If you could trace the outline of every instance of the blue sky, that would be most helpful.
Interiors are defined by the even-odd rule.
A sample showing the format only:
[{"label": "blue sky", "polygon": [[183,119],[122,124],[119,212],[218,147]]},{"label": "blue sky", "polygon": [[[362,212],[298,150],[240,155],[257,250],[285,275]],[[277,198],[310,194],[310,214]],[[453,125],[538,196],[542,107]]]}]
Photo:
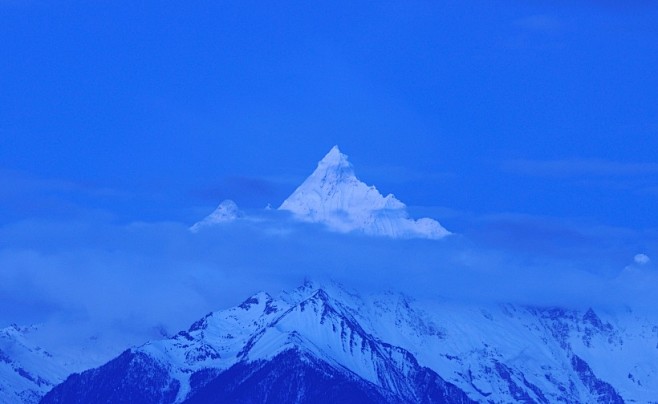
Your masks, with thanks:
[{"label": "blue sky", "polygon": [[658,216],[651,213],[658,197],[658,104],[656,100],[658,52],[658,7],[649,2],[541,1],[485,2],[284,2],[273,7],[256,2],[198,2],[193,5],[153,2],[49,2],[6,0],[0,2],[0,130],[0,181],[4,183],[0,219],[4,223],[26,217],[71,216],[87,210],[108,212],[119,220],[177,220],[189,222],[227,197],[248,208],[279,204],[314,167],[316,162],[336,143],[349,155],[361,178],[413,206],[436,206],[479,214],[514,213],[590,219],[601,223],[647,229],[657,226]]},{"label": "blue sky", "polygon": [[[378,283],[420,293],[468,299],[511,300],[538,304],[653,303],[658,276],[652,261],[633,262],[636,253],[658,256],[658,158],[658,74],[658,7],[649,1],[529,1],[282,2],[278,3],[202,1],[193,4],[168,2],[0,0],[0,235],[0,305],[0,324],[46,322],[72,332],[71,322],[99,322],[90,328],[132,330],[141,335],[131,342],[140,344],[157,323],[177,331],[211,310],[233,305],[257,290],[296,286],[306,277],[334,277],[361,287]],[[313,171],[317,162],[335,143],[349,156],[360,178],[408,204],[413,214],[433,216],[456,235],[444,241],[396,241],[329,234],[269,218],[257,229],[251,222],[193,236],[186,229],[228,197],[256,216],[267,203],[277,206]]]}]

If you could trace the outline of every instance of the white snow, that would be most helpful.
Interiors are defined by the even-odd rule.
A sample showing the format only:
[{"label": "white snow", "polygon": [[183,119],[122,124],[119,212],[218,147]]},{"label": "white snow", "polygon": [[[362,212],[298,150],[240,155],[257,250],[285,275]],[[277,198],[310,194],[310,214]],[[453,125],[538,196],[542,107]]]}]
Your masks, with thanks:
[{"label": "white snow", "polygon": [[[182,387],[177,401],[182,401],[189,392],[189,375],[197,370],[211,368],[223,370],[240,361],[267,360],[288,349],[295,348],[391,391],[401,388],[396,379],[409,370],[409,362],[393,348],[387,353],[363,341],[380,341],[413,353],[420,365],[431,368],[443,378],[459,387],[475,400],[499,403],[515,402],[513,382],[537,402],[541,393],[550,402],[569,400],[594,403],[597,399],[581,380],[571,365],[572,355],[577,355],[588,363],[597,378],[611,384],[627,401],[652,402],[658,394],[658,322],[629,310],[617,312],[542,309],[510,305],[472,305],[443,301],[418,301],[404,295],[391,292],[381,294],[361,295],[335,284],[308,284],[282,295],[275,299],[264,292],[253,296],[240,306],[211,314],[186,335],[146,344],[139,349],[171,365],[172,376],[181,381]],[[216,352],[218,357],[198,356],[199,353]],[[510,381],[502,377],[507,372]],[[391,362],[396,370],[390,371]],[[540,393],[531,389],[533,384]]]},{"label": "white snow", "polygon": [[[282,293],[275,298],[266,293],[258,293],[236,307],[208,314],[187,331],[168,339],[153,341],[134,349],[145,353],[162,363],[182,385],[176,400],[181,403],[190,392],[189,378],[194,372],[204,369],[224,370],[241,361],[267,360],[286,350],[294,348],[388,390],[408,394],[400,380],[411,368],[402,350],[410,352],[420,364],[437,372],[443,379],[456,385],[477,401],[499,403],[515,402],[512,382],[536,401],[541,401],[539,393],[550,402],[571,401],[596,403],[597,397],[586,386],[572,367],[571,360],[576,355],[586,361],[597,378],[612,385],[627,402],[655,403],[658,396],[658,321],[653,317],[630,309],[585,311],[527,307],[507,304],[465,304],[434,299],[422,301],[395,292],[360,294],[333,283],[319,284],[309,282],[300,288]],[[0,402],[35,402],[55,384],[60,382],[71,372],[80,370],[35,345],[32,340],[33,329],[13,326],[0,330]],[[379,342],[390,344],[385,350]]]},{"label": "white snow", "polygon": [[51,389],[54,385],[63,381],[70,371],[56,361],[50,353],[32,343],[29,339],[29,334],[34,331],[36,327],[20,327],[13,325],[0,330],[0,403],[37,403],[41,396]]},{"label": "white snow", "polygon": [[209,215],[189,228],[193,232],[197,232],[202,228],[224,223],[231,222],[243,216],[243,214],[239,209],[237,205],[234,201],[227,199],[220,203],[218,207]]},{"label": "white snow", "polygon": [[[409,216],[406,205],[391,194],[384,197],[374,186],[369,186],[362,182],[355,176],[353,168],[345,154],[341,153],[338,147],[334,146],[324,158],[319,162],[316,170],[279,206],[278,210],[291,212],[294,218],[300,221],[325,224],[329,230],[345,233],[354,231],[373,236],[384,236],[394,238],[414,238],[439,239],[451,234],[436,220],[429,218],[414,219]],[[197,232],[202,229],[228,223],[243,218],[253,221],[259,221],[257,217],[246,216],[232,200],[225,200],[211,214],[190,227],[191,232]]]},{"label": "white snow", "polygon": [[451,234],[434,219],[426,218],[415,220],[409,217],[405,205],[391,194],[385,197],[373,186],[369,186],[359,180],[355,175],[353,168],[345,154],[341,153],[338,147],[334,146],[320,162],[314,172],[280,205],[279,209],[292,212],[295,218],[302,221],[326,224],[329,229],[340,232],[359,231],[369,235],[384,236],[395,238],[419,238],[438,239]]}]

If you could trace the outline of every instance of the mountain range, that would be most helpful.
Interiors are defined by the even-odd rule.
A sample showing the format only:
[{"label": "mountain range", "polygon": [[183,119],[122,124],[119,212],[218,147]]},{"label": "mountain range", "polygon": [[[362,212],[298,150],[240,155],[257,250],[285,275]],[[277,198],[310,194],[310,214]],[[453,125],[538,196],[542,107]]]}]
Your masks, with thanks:
[{"label": "mountain range", "polygon": [[274,297],[266,293],[255,294],[236,307],[208,314],[173,337],[131,348],[100,367],[71,375],[44,396],[42,403],[124,402],[171,403],[243,402],[266,403],[352,402],[357,403],[534,403],[589,403],[658,402],[658,326],[636,312],[604,313],[590,308],[585,310],[526,307],[507,304],[480,306],[449,302],[421,301],[393,292],[363,295],[335,284],[307,284]]},{"label": "mountain range", "polygon": [[[0,330],[0,403],[92,403],[96,402],[183,403],[233,402],[240,403],[549,403],[658,403],[658,322],[654,316],[626,307],[564,307],[449,301],[435,297],[423,299],[395,292],[357,291],[333,282],[307,282],[298,288],[275,293],[259,292],[234,307],[209,313],[175,335],[165,335],[136,346],[126,346],[121,354],[99,355],[101,347],[91,345],[66,358],[40,347],[35,341],[36,327],[11,326]],[[405,205],[392,195],[382,196],[377,189],[358,180],[346,156],[335,146],[318,164],[316,170],[277,208],[297,221],[315,223],[338,233],[356,232],[379,237],[440,239],[451,234],[432,218],[410,219]],[[196,232],[249,218],[233,201],[223,201],[213,213],[190,228]]]}]

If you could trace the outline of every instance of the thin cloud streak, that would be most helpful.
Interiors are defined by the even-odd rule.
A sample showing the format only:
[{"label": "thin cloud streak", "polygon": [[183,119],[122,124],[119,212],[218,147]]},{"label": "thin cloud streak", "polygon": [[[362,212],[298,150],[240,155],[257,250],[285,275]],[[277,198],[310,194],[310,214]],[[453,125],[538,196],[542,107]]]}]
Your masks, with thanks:
[{"label": "thin cloud streak", "polygon": [[560,160],[536,160],[519,159],[506,161],[501,164],[502,170],[511,173],[532,176],[565,177],[608,176],[629,176],[658,175],[658,163],[628,163],[604,160],[598,160],[594,159],[590,160],[582,159]]},{"label": "thin cloud streak", "polygon": [[519,19],[514,22],[515,27],[516,26],[530,31],[551,34],[557,34],[564,30],[564,22],[557,18],[549,15],[542,15],[538,14],[529,16]]}]

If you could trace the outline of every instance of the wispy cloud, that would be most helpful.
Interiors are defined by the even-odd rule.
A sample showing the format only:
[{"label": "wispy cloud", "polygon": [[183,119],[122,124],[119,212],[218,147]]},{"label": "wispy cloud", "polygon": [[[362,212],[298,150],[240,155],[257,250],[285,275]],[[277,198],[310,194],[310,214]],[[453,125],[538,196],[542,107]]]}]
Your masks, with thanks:
[{"label": "wispy cloud", "polygon": [[214,204],[225,199],[234,199],[239,205],[249,207],[262,207],[269,203],[273,205],[282,202],[286,195],[294,190],[294,186],[281,182],[283,181],[261,177],[236,176],[227,176],[215,183],[191,191],[192,195],[206,202]]},{"label": "wispy cloud", "polygon": [[418,182],[422,181],[426,184],[431,183],[442,182],[449,178],[454,178],[458,176],[454,173],[443,171],[433,172],[410,169],[409,167],[397,166],[387,166],[367,167],[359,168],[358,176],[363,178],[367,182],[373,182],[366,179],[371,178],[376,178],[378,183],[383,182],[392,184],[401,183]]},{"label": "wispy cloud", "polygon": [[36,2],[33,0],[0,0],[0,6],[9,8],[9,7],[13,8],[24,7],[34,4]]},{"label": "wispy cloud", "polygon": [[[149,338],[155,329],[176,332],[207,312],[233,305],[258,290],[275,291],[295,287],[305,279],[334,279],[364,292],[391,289],[426,298],[446,297],[458,301],[501,301],[540,305],[555,304],[574,305],[629,304],[653,301],[653,293],[634,283],[655,278],[651,264],[643,265],[641,277],[615,278],[639,251],[651,257],[658,254],[656,239],[629,231],[527,216],[505,215],[481,219],[479,227],[440,241],[390,239],[328,233],[321,226],[294,223],[283,212],[258,210],[246,212],[259,220],[241,220],[194,234],[182,223],[136,223],[121,225],[98,219],[59,222],[32,220],[0,226],[0,293],[2,304],[10,309],[0,311],[0,324],[43,322],[59,328],[56,334],[61,335],[72,322],[83,323],[88,330],[129,329],[135,344]],[[617,295],[610,295],[609,290],[622,290]]]},{"label": "wispy cloud", "polygon": [[655,2],[651,0],[629,0],[625,1],[609,0],[590,0],[585,3],[595,7],[609,9],[614,10],[612,11],[628,10],[632,11],[645,9],[648,8],[655,9]]},{"label": "wispy cloud", "polygon": [[38,216],[42,215],[51,216],[69,216],[98,210],[83,206],[79,201],[84,200],[103,200],[107,199],[118,200],[130,199],[131,195],[126,192],[96,184],[76,182],[54,178],[45,178],[34,176],[22,171],[4,169],[0,169],[0,211],[0,221],[10,218]]},{"label": "wispy cloud", "polygon": [[592,268],[588,263],[586,267],[601,273],[614,272],[623,266],[627,257],[634,253],[633,249],[644,237],[651,239],[640,231],[628,228],[597,224],[583,219],[570,219],[514,213],[488,215],[475,219],[469,231],[469,236],[497,249],[515,252],[520,255],[526,255],[541,259],[572,261],[578,266],[587,262],[596,263]]},{"label": "wispy cloud", "polygon": [[517,160],[509,160],[502,163],[501,168],[505,171],[512,173],[524,175],[537,176],[572,177],[597,176],[625,176],[658,175],[658,163],[631,163],[592,159],[540,160],[533,160],[519,159]]},{"label": "wispy cloud", "polygon": [[3,197],[13,194],[28,192],[43,191],[49,191],[66,192],[79,188],[76,184],[70,181],[51,179],[44,179],[35,177],[21,171],[6,169],[0,169],[0,192]]},{"label": "wispy cloud", "polygon": [[564,28],[564,22],[554,16],[546,15],[532,15],[516,20],[513,25],[526,30],[540,33],[553,34],[560,33]]},{"label": "wispy cloud", "polygon": [[24,171],[0,168],[0,224],[28,218],[75,218],[81,216],[107,215],[132,221],[134,217],[149,218],[159,215],[162,217],[162,210],[168,210],[169,217],[175,215],[177,209],[184,210],[173,206],[183,193],[173,187],[163,190],[148,185],[140,187],[118,186],[105,184],[100,181],[68,180],[55,177],[40,176]]}]

